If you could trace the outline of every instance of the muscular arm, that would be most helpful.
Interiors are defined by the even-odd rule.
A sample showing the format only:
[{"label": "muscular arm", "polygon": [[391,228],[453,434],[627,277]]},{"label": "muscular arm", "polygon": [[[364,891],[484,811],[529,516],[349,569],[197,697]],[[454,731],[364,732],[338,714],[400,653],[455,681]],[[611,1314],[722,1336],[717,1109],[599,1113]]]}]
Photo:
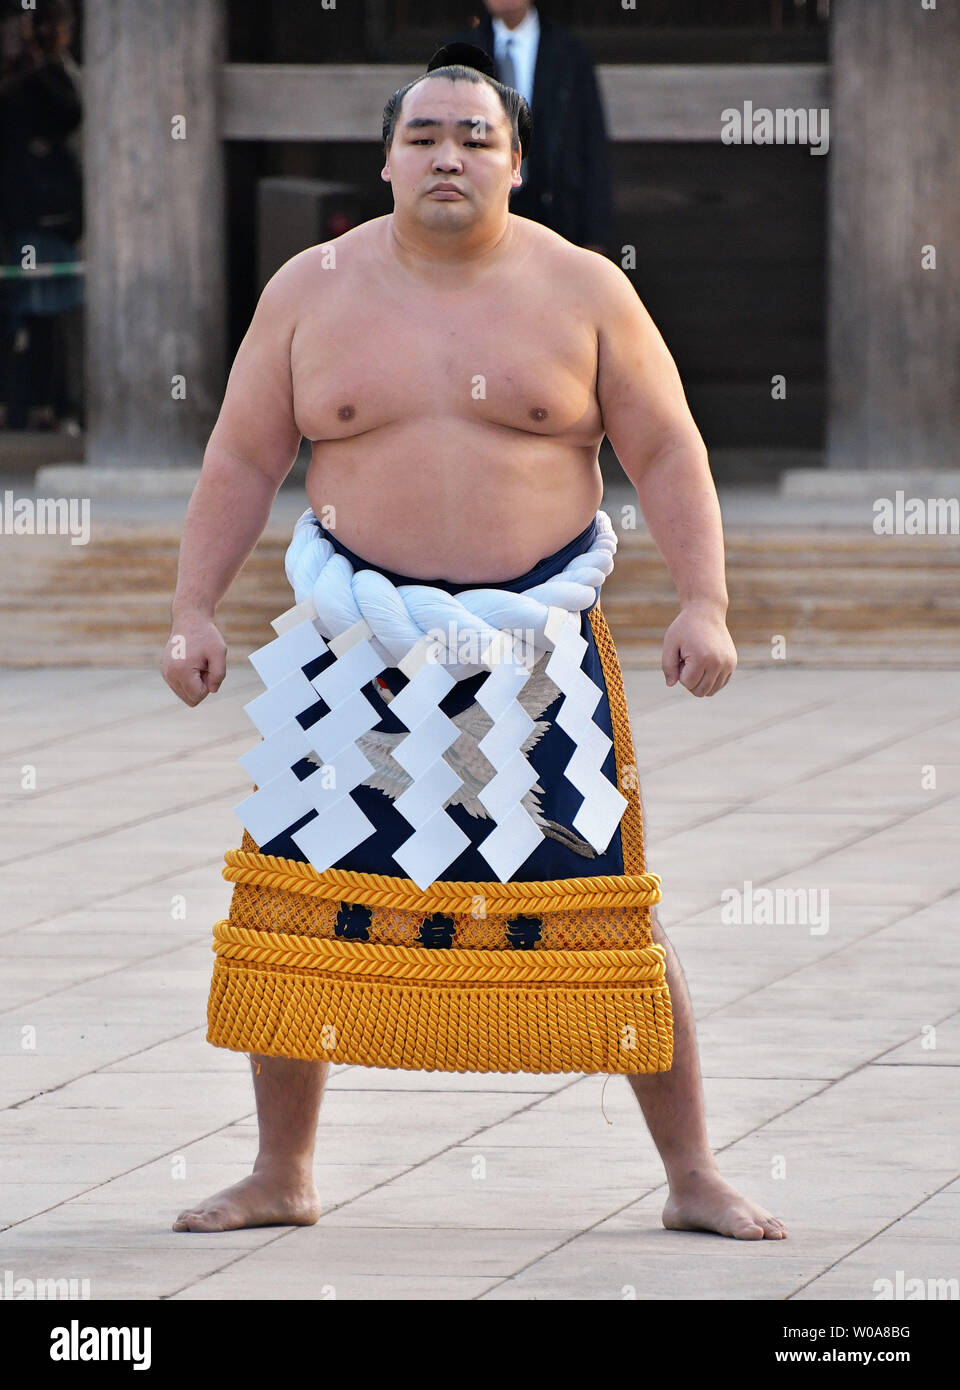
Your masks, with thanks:
[{"label": "muscular arm", "polygon": [[171,604],[172,634],[164,655],[163,676],[184,702],[194,706],[221,683],[225,670],[226,645],[214,624],[215,610],[264,529],[277,492],[297,456],[301,437],[294,418],[290,355],[303,268],[298,256],[279,270],[264,289],[231,370],[219,415],[204,452],[202,468],[183,523],[176,590]]},{"label": "muscular arm", "polygon": [[609,261],[603,272],[604,287],[599,328],[598,392],[604,427],[625,472],[633,483],[648,527],[667,564],[683,602],[702,599],[727,608],[720,509],[703,442],[688,407],[677,368],[657,328],[624,273]]},{"label": "muscular arm", "polygon": [[593,263],[598,282],[598,395],[604,426],[624,470],[634,486],[649,530],[669,569],[681,600],[682,612],[664,637],[663,669],[669,684],[679,681],[697,695],[713,694],[727,682],[737,660],[725,622],[728,601],[720,508],[703,441],[690,413],[676,366],[658,330],[623,272],[609,260]]}]

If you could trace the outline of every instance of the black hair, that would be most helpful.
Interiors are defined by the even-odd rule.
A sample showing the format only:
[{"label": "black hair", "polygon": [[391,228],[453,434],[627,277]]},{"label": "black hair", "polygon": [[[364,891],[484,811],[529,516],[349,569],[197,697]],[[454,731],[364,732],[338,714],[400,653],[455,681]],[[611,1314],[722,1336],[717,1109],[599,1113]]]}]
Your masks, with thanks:
[{"label": "black hair", "polygon": [[482,49],[471,44],[452,43],[437,50],[431,59],[424,74],[408,83],[393,94],[384,107],[382,121],[382,136],[385,154],[389,151],[404,96],[411,88],[427,78],[440,77],[477,83],[485,82],[496,91],[511,126],[513,149],[527,156],[532,135],[533,119],[528,103],[518,91],[498,81],[495,76],[495,68],[492,58]]}]

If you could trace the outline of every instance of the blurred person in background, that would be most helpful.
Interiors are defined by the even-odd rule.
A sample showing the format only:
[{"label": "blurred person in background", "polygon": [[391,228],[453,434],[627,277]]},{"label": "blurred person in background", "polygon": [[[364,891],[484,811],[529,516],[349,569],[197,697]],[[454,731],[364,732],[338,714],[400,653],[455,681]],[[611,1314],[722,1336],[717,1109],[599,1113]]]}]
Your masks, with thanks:
[{"label": "blurred person in background", "polygon": [[74,31],[74,14],[69,0],[38,0],[29,12],[16,3],[7,6],[0,33],[0,229],[4,265],[15,272],[0,281],[2,348],[0,355],[0,419],[11,429],[55,429],[60,425],[75,433],[79,427],[79,372],[67,372],[65,317],[73,312],[74,326],[82,298],[82,279],[76,274],[21,273],[27,247],[37,267],[76,261],[83,228],[82,168],[75,146],[82,116],[78,69],[69,51]]},{"label": "blurred person in background", "polygon": [[494,58],[498,80],[522,93],[534,116],[534,132],[529,156],[522,161],[522,185],[511,192],[510,211],[542,223],[575,244],[607,255],[612,238],[612,194],[604,112],[591,57],[581,42],[557,26],[529,0],[483,0],[483,12],[473,17],[471,27],[447,40],[474,43]]}]

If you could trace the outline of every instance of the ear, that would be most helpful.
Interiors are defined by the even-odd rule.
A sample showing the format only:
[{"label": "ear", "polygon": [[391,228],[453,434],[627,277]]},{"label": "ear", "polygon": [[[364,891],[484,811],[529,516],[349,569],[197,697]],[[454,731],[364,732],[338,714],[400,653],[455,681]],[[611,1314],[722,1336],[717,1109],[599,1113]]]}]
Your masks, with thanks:
[{"label": "ear", "polygon": [[391,182],[389,163],[389,157],[385,161],[384,166],[380,174],[382,181],[389,183]]},{"label": "ear", "polygon": [[512,166],[511,173],[511,187],[519,187],[522,181],[520,172],[522,160],[521,152],[511,151],[511,162]]}]

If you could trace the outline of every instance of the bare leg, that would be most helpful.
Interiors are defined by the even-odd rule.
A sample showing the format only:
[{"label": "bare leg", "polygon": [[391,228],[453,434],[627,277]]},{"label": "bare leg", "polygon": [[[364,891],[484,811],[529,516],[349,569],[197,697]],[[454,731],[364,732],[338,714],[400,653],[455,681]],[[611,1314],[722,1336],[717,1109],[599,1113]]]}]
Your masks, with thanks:
[{"label": "bare leg", "polygon": [[787,1232],[783,1224],[755,1203],[739,1195],[721,1176],[707,1136],[694,1016],[690,999],[678,958],[652,913],[653,941],[665,947],[674,1025],[674,1058],[670,1072],[628,1075],[630,1082],[665,1167],[670,1193],[661,1217],[667,1228],[707,1230],[740,1239],[784,1238]]},{"label": "bare leg", "polygon": [[313,1160],[318,1114],[329,1063],[251,1055],[259,1130],[259,1151],[250,1176],[182,1212],[172,1228],[177,1231],[210,1232],[265,1225],[306,1225],[316,1223],[322,1210],[313,1175]]}]

